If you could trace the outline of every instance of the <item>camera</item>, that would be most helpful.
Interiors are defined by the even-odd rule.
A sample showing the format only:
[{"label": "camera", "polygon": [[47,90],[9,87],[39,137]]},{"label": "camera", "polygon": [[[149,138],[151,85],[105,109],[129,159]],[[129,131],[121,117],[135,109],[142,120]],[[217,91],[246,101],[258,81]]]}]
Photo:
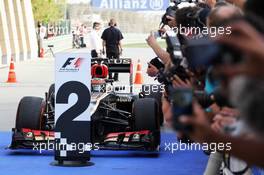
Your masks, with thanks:
[{"label": "camera", "polygon": [[236,50],[225,45],[217,43],[211,39],[206,37],[203,37],[205,38],[189,40],[187,45],[185,49],[186,57],[190,67],[192,68],[203,67],[208,67],[212,65],[217,66],[217,65],[234,64],[240,63],[244,60],[242,55]]},{"label": "camera", "polygon": [[172,79],[174,75],[176,75],[184,81],[185,80],[190,78],[182,64],[183,57],[182,56],[180,41],[179,41],[177,35],[172,31],[166,33],[167,52],[170,54],[171,62],[172,63],[171,65],[167,65],[166,68],[160,70],[158,74],[157,78],[160,83],[164,83],[166,85],[171,85],[171,79]]},{"label": "camera", "polygon": [[179,65],[171,65],[171,67],[170,67],[165,70],[164,68],[160,69],[159,74],[158,72],[157,80],[161,83],[162,83],[166,86],[172,85],[172,80],[170,79],[172,79],[174,75],[176,75],[182,79],[183,80],[189,79],[189,77],[187,73],[186,72],[184,67],[178,64]]},{"label": "camera", "polygon": [[169,89],[170,94],[172,94],[169,97],[169,101],[170,101],[172,105],[173,121],[173,129],[177,131],[186,131],[186,132],[190,131],[191,127],[182,125],[179,121],[179,117],[183,115],[187,115],[189,116],[193,114],[192,104],[193,100],[193,93],[192,89],[186,88],[178,88],[176,89],[171,86]]}]

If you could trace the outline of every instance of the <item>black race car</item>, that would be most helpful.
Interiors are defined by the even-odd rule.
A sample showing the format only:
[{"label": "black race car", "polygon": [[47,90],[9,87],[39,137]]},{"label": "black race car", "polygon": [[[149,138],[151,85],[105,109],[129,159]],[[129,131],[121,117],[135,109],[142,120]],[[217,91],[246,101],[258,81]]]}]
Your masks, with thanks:
[{"label": "black race car", "polygon": [[[92,66],[91,99],[91,141],[93,145],[96,144],[100,149],[123,150],[140,150],[155,151],[159,148],[160,140],[160,131],[159,104],[155,98],[147,98],[140,94],[133,94],[130,88],[128,93],[123,91],[127,88],[123,86],[115,86],[115,81],[107,79],[108,72],[129,73],[130,75],[130,82],[132,83],[133,68],[132,67],[131,59],[121,59],[117,60],[101,59],[92,59]],[[16,124],[15,128],[13,128],[12,141],[9,149],[31,148],[38,143],[54,142],[54,130],[55,124],[54,120],[55,100],[55,89],[53,83],[45,95],[45,99],[38,97],[27,96],[22,98],[17,109]]]}]

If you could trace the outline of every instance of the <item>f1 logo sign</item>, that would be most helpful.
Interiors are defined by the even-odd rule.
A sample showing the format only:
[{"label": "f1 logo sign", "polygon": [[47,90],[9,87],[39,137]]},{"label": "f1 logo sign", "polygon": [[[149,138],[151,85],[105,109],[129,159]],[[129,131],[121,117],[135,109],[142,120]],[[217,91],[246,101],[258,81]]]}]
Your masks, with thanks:
[{"label": "f1 logo sign", "polygon": [[75,58],[75,57],[71,57],[67,59],[67,60],[62,67],[62,68],[66,68],[69,64],[70,66],[72,62]]},{"label": "f1 logo sign", "polygon": [[60,71],[71,70],[75,70],[75,71],[79,69],[82,63],[84,58],[78,57],[69,57],[65,62],[61,68]]}]

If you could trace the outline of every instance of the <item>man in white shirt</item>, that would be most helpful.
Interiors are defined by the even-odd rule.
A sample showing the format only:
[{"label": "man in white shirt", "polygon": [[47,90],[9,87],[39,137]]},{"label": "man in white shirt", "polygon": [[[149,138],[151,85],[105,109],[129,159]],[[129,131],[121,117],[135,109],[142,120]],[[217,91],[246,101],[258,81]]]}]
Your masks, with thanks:
[{"label": "man in white shirt", "polygon": [[94,22],[93,25],[93,29],[90,34],[91,46],[90,44],[91,48],[91,54],[92,58],[95,58],[101,56],[102,52],[102,48],[101,31],[100,33],[101,26],[99,22]]}]

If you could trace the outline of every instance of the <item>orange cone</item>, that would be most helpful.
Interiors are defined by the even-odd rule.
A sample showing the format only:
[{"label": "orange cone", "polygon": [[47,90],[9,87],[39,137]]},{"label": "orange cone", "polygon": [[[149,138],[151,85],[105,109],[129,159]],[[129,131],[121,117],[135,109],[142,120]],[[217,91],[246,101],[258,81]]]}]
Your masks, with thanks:
[{"label": "orange cone", "polygon": [[7,83],[16,83],[17,81],[16,80],[16,76],[15,72],[14,61],[12,57],[11,60],[9,71]]},{"label": "orange cone", "polygon": [[142,67],[139,59],[138,61],[136,73],[134,84],[143,84],[143,80],[142,69]]}]

